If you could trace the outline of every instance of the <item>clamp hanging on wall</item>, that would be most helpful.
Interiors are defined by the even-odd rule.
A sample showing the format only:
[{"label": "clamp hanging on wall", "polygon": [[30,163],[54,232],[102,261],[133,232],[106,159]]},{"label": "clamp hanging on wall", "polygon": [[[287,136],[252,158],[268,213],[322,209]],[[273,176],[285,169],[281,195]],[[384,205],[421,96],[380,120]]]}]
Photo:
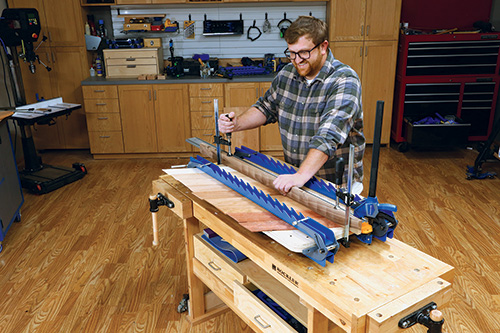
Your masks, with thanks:
[{"label": "clamp hanging on wall", "polygon": [[280,23],[276,24],[280,31],[280,37],[283,38],[285,33],[287,29],[292,23],[289,19],[286,18],[286,11],[284,14],[284,18],[278,22]]},{"label": "clamp hanging on wall", "polygon": [[[247,33],[247,38],[251,40],[252,42],[258,39],[262,34],[261,30],[256,25],[256,20],[254,20],[253,23],[253,25],[248,28]],[[257,36],[253,38],[250,36],[251,32],[252,29],[256,29],[258,33],[258,35]]]}]

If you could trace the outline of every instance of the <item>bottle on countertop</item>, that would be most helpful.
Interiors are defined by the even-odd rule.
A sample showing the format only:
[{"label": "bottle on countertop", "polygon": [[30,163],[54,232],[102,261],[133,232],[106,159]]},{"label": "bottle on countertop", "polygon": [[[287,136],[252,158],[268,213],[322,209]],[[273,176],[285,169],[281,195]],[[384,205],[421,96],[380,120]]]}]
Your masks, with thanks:
[{"label": "bottle on countertop", "polygon": [[98,22],[98,34],[101,38],[105,38],[106,36],[106,31],[104,23],[105,22],[101,19],[99,19]]},{"label": "bottle on countertop", "polygon": [[95,77],[96,75],[96,73],[93,65],[92,67],[91,65],[90,70],[90,75],[91,77]]},{"label": "bottle on countertop", "polygon": [[86,22],[85,25],[85,35],[91,35],[90,26],[88,22]]},{"label": "bottle on countertop", "polygon": [[103,76],[103,70],[102,61],[100,56],[97,56],[96,61],[96,70],[98,78]]}]

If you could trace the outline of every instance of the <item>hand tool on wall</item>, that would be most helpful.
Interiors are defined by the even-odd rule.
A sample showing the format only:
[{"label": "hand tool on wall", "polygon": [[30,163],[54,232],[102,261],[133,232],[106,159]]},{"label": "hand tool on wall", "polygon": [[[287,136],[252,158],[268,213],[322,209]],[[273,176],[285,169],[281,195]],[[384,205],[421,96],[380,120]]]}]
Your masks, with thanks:
[{"label": "hand tool on wall", "polygon": [[[250,39],[252,42],[258,39],[262,34],[261,30],[256,26],[256,20],[254,20],[253,23],[253,25],[248,28],[247,33],[247,39]],[[253,30],[257,30],[258,34],[256,37],[251,37],[251,31]]]},{"label": "hand tool on wall", "polygon": [[265,13],[265,20],[263,24],[263,32],[266,33],[267,33],[271,31],[271,24],[269,20],[268,19],[268,13]]},{"label": "hand tool on wall", "polygon": [[287,29],[292,23],[289,19],[286,18],[286,11],[284,14],[284,18],[278,22],[280,23],[276,24],[280,31],[280,37],[283,38],[285,33]]},{"label": "hand tool on wall", "polygon": [[184,21],[184,37],[188,39],[194,39],[195,37],[195,21],[192,21],[191,16],[191,14],[188,15],[189,19],[186,21]]}]

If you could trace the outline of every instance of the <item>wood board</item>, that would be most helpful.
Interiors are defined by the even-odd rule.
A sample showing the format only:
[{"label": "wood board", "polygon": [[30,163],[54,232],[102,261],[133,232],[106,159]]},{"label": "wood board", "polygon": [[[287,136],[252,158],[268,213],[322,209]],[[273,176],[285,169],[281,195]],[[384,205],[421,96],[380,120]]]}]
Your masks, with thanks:
[{"label": "wood board", "polygon": [[[190,189],[194,195],[208,202],[229,216],[238,221],[240,225],[253,232],[288,230],[295,230],[295,228],[256,204],[200,170],[195,168],[186,168],[184,169],[166,169],[165,172],[170,175]],[[305,216],[313,219],[329,228],[334,228],[334,231],[338,238],[342,237],[343,227],[337,224],[295,201],[280,194],[277,190],[267,187],[256,181],[228,167],[223,167],[223,169],[269,195]]]}]

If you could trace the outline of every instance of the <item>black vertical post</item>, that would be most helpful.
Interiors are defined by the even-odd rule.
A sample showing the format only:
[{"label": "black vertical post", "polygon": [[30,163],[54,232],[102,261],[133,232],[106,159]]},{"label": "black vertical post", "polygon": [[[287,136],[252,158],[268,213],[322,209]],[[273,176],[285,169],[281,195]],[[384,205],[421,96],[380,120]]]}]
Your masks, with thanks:
[{"label": "black vertical post", "polygon": [[374,135],[372,155],[372,159],[370,175],[369,192],[368,197],[375,197],[376,195],[377,180],[378,174],[378,169],[380,149],[381,134],[383,118],[384,101],[377,101],[376,108],[376,113]]}]

